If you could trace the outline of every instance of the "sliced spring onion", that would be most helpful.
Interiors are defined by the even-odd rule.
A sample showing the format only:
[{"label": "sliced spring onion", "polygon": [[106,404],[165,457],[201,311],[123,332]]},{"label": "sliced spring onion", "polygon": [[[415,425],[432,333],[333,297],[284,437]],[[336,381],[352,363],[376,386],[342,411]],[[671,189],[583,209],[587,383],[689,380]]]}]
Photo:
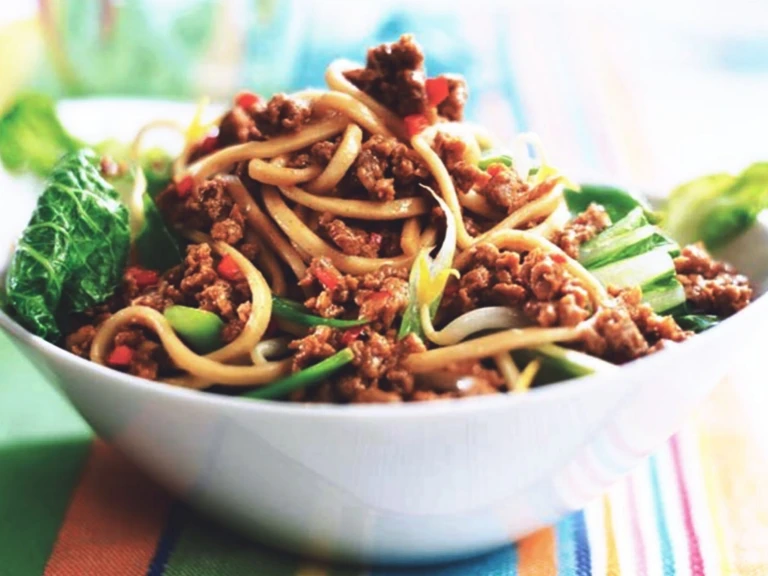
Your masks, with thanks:
[{"label": "sliced spring onion", "polygon": [[717,325],[722,320],[718,317],[713,315],[700,315],[693,314],[689,315],[684,315],[675,318],[680,327],[686,330],[690,330],[696,333],[700,333],[709,329]]},{"label": "sliced spring onion", "polygon": [[165,308],[164,316],[176,333],[195,350],[202,353],[207,353],[222,347],[221,333],[224,323],[221,318],[212,312],[180,305],[176,305]]},{"label": "sliced spring onion", "polygon": [[523,393],[528,391],[541,367],[541,359],[534,359],[529,362],[523,370],[515,383],[515,388],[511,391],[514,393]]},{"label": "sliced spring onion", "polygon": [[319,383],[349,363],[354,359],[354,354],[351,349],[345,348],[340,351],[316,364],[278,380],[271,384],[244,394],[243,397],[253,399],[276,399],[284,397],[294,391]]},{"label": "sliced spring onion", "polygon": [[273,296],[272,303],[272,311],[275,316],[304,326],[313,326],[324,325],[337,328],[348,328],[367,324],[368,320],[363,319],[353,320],[346,320],[331,318],[326,318],[309,314],[305,307],[300,303],[279,297]]},{"label": "sliced spring onion", "polygon": [[254,365],[264,364],[274,357],[284,355],[288,352],[288,346],[290,339],[279,337],[266,340],[263,340],[255,345],[250,354]]},{"label": "sliced spring onion", "polygon": [[564,372],[573,377],[585,376],[596,372],[610,370],[617,370],[617,366],[593,356],[553,344],[545,344],[534,349],[537,354],[541,356],[543,362],[548,363],[555,364]]},{"label": "sliced spring onion", "polygon": [[514,164],[513,157],[506,153],[495,151],[489,151],[488,153],[484,154],[477,166],[482,170],[487,170],[490,165],[495,164],[502,164],[508,167],[512,167]]},{"label": "sliced spring onion", "polygon": [[620,288],[624,288],[648,285],[675,272],[674,263],[666,248],[657,248],[651,251],[591,270],[592,274],[606,286],[610,285]]}]

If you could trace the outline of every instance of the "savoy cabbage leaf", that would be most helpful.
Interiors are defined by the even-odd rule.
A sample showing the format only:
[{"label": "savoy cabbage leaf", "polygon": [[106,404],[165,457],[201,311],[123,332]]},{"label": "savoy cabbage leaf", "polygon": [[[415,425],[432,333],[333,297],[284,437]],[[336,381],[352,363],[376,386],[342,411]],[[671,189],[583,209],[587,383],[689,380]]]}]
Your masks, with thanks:
[{"label": "savoy cabbage leaf", "polygon": [[17,245],[6,280],[8,302],[21,322],[37,335],[54,342],[61,337],[58,321],[64,314],[81,311],[104,301],[113,294],[118,284],[128,256],[130,241],[129,214],[114,188],[99,174],[97,154],[85,148],[63,157],[53,169],[30,221]]}]

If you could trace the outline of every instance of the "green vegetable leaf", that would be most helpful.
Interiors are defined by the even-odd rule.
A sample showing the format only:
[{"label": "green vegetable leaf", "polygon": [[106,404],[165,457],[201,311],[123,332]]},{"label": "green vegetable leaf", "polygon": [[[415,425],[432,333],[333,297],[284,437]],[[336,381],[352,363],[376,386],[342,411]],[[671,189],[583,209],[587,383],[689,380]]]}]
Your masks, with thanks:
[{"label": "green vegetable leaf", "polygon": [[680,327],[686,330],[690,330],[696,333],[700,333],[709,329],[717,325],[721,321],[719,317],[712,315],[701,315],[691,314],[676,317],[675,319]]},{"label": "green vegetable leaf", "polygon": [[320,382],[354,360],[354,353],[349,348],[345,348],[340,351],[316,364],[294,373],[268,385],[247,393],[242,397],[254,399],[275,399],[284,397],[294,391]]},{"label": "green vegetable leaf", "polygon": [[85,145],[66,131],[56,114],[54,101],[47,96],[35,93],[27,93],[19,96],[0,119],[0,159],[7,170],[14,173],[30,172],[45,178],[51,171],[56,163],[63,155],[76,151]]},{"label": "green vegetable leaf", "polygon": [[150,194],[146,192],[142,195],[144,220],[141,228],[134,241],[138,262],[141,266],[154,270],[165,271],[181,263],[183,258],[180,246],[181,242],[179,238],[168,229],[161,214]]},{"label": "green vegetable leaf", "polygon": [[54,342],[61,336],[57,320],[63,313],[81,311],[105,300],[112,295],[119,282],[129,252],[130,236],[128,211],[119,201],[117,192],[99,173],[97,156],[89,149],[66,155],[53,169],[33,215],[18,244],[11,263],[6,282],[9,302],[21,321],[36,334]]},{"label": "green vegetable leaf", "polygon": [[646,216],[650,222],[655,223],[658,219],[645,201],[640,199],[626,191],[615,187],[585,184],[581,186],[581,190],[565,189],[564,196],[570,212],[575,216],[587,210],[590,204],[594,203],[604,207],[612,222],[617,222],[631,212],[634,208],[641,207],[644,211]]},{"label": "green vegetable leaf", "polygon": [[272,296],[272,312],[276,316],[303,326],[312,326],[325,325],[337,328],[347,328],[360,326],[368,323],[369,321],[365,319],[353,320],[347,320],[332,318],[326,318],[310,314],[302,304],[276,296]]},{"label": "green vegetable leaf", "polygon": [[502,164],[508,167],[512,167],[514,163],[512,156],[505,152],[493,151],[489,151],[484,153],[477,166],[482,170],[487,170],[490,165],[495,164]]},{"label": "green vegetable leaf", "polygon": [[674,238],[682,244],[688,244],[697,241],[703,241],[708,248],[715,249],[721,247],[746,230],[754,223],[759,213],[768,207],[768,162],[752,164],[736,177],[726,174],[717,174],[696,179],[681,186],[672,191],[667,202],[664,226]]}]

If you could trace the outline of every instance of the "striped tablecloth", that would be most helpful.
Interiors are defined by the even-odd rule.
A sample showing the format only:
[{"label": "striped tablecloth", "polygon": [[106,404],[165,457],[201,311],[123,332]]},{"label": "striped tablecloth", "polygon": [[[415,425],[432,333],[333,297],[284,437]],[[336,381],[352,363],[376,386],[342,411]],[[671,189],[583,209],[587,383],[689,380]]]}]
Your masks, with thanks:
[{"label": "striped tablecloth", "polygon": [[0,340],[0,364],[10,375],[0,387],[0,576],[203,575],[323,576],[369,574],[379,576],[401,574],[429,576],[542,575],[687,575],[768,574],[768,495],[762,490],[768,477],[768,461],[742,399],[749,389],[739,389],[731,382],[722,383],[697,416],[664,447],[606,495],[555,525],[481,558],[447,566],[406,570],[340,568],[308,562],[255,545],[189,510],[146,477],[116,451],[94,437],[68,405],[4,340]]}]

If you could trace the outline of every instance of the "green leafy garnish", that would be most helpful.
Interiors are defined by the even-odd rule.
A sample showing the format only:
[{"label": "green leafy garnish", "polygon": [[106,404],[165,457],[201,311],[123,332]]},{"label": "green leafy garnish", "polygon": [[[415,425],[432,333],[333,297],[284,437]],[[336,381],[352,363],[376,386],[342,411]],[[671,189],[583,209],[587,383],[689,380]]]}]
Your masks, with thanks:
[{"label": "green leafy garnish", "polygon": [[506,153],[495,151],[487,151],[483,156],[478,163],[478,167],[482,170],[487,170],[490,165],[495,164],[501,164],[511,168],[514,164],[513,157]]},{"label": "green leafy garnish", "polygon": [[0,119],[0,159],[8,171],[14,173],[31,172],[41,177],[46,177],[60,158],[85,146],[85,144],[67,132],[61,123],[56,113],[54,101],[46,95],[35,93],[27,93],[19,96]]},{"label": "green leafy garnish", "polygon": [[709,329],[717,325],[722,320],[718,317],[713,315],[706,315],[688,314],[674,318],[680,327],[686,330],[690,330],[696,333],[700,333]]},{"label": "green leafy garnish", "polygon": [[585,184],[580,186],[580,190],[568,188],[564,190],[564,196],[570,212],[575,216],[584,212],[594,203],[602,206],[606,211],[612,222],[617,222],[638,207],[642,208],[646,216],[651,223],[655,223],[657,218],[645,201],[640,199],[626,191],[615,187]]},{"label": "green leafy garnish", "polygon": [[336,328],[349,328],[363,325],[368,323],[367,319],[347,320],[332,318],[326,318],[314,315],[308,313],[307,309],[300,303],[276,296],[272,296],[272,312],[276,316],[303,326],[313,326],[324,325]]},{"label": "green leafy garnish", "polygon": [[62,314],[82,311],[104,301],[113,294],[119,282],[129,252],[130,236],[128,209],[120,203],[118,192],[99,174],[97,157],[91,150],[83,150],[67,155],[55,166],[38,201],[37,207],[15,250],[6,281],[9,303],[20,321],[37,335],[52,341],[61,336],[58,321]]},{"label": "green leafy garnish", "polygon": [[134,241],[138,262],[142,266],[154,270],[167,270],[181,263],[183,258],[180,246],[181,240],[169,230],[164,221],[160,212],[150,194],[145,192],[142,196],[143,210],[143,223]]},{"label": "green leafy garnish", "polygon": [[754,163],[736,177],[726,174],[718,174],[702,177],[682,185],[672,191],[666,206],[665,229],[682,244],[687,244],[697,241],[703,241],[708,248],[715,249],[721,247],[746,230],[754,223],[759,213],[768,207],[768,163]]},{"label": "green leafy garnish", "polygon": [[351,349],[345,348],[340,351],[316,364],[276,381],[271,384],[244,394],[243,397],[254,399],[275,399],[284,397],[292,392],[320,382],[354,360],[354,354]]}]

